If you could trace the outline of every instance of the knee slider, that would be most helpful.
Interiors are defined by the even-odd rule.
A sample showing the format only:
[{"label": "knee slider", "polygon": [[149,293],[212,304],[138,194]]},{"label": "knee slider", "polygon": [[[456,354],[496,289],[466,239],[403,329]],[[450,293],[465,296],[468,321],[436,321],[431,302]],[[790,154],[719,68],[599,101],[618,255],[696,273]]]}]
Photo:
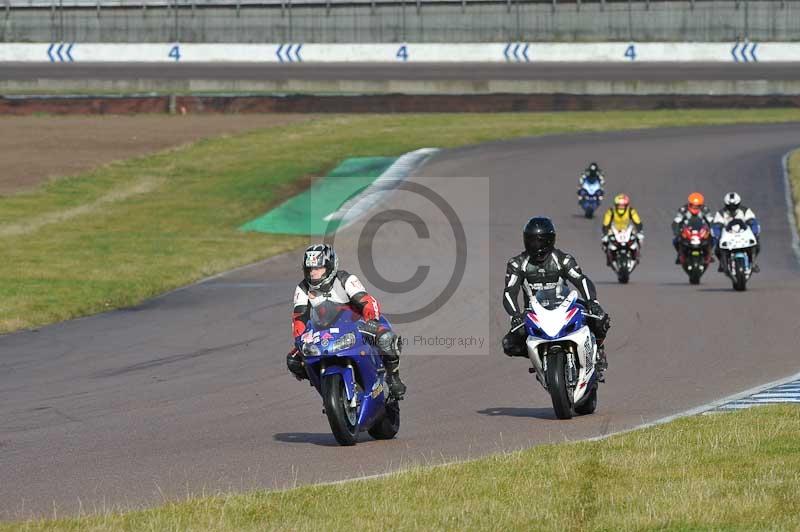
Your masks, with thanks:
[{"label": "knee slider", "polygon": [[376,340],[378,348],[388,357],[394,360],[398,360],[402,349],[401,341],[401,337],[397,335],[391,330],[386,330],[379,334]]}]

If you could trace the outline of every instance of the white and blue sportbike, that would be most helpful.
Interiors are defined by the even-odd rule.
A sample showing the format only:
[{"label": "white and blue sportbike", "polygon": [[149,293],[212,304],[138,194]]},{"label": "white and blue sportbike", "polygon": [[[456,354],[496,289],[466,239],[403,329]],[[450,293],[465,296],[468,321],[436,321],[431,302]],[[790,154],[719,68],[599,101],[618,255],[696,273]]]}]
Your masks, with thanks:
[{"label": "white and blue sportbike", "polygon": [[720,259],[722,269],[732,282],[735,291],[745,291],[748,282],[753,272],[753,267],[757,238],[750,225],[745,221],[738,219],[734,219],[723,228],[719,241]]},{"label": "white and blue sportbike", "polygon": [[550,394],[556,416],[560,419],[570,419],[574,414],[583,415],[594,413],[597,405],[598,374],[596,368],[598,353],[596,341],[584,319],[594,317],[587,314],[583,302],[578,299],[578,293],[560,283],[556,288],[539,290],[533,295],[529,294],[530,306],[525,315],[524,323],[528,337],[526,342],[529,357],[532,363],[530,371]]},{"label": "white and blue sportbike", "polygon": [[604,192],[600,180],[592,181],[584,179],[577,193],[579,197],[578,204],[583,210],[586,218],[593,218],[595,212],[599,207],[604,196]]}]

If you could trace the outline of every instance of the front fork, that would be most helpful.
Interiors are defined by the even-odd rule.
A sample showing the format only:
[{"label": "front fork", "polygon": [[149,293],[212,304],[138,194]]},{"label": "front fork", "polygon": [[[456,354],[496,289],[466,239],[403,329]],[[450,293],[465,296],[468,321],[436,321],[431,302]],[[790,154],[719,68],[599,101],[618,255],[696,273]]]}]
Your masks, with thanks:
[{"label": "front fork", "polygon": [[562,347],[558,347],[556,352],[548,350],[548,351],[542,358],[542,377],[536,374],[538,380],[543,384],[546,389],[550,389],[546,380],[548,362],[551,356],[558,356],[557,352],[563,353],[566,358],[566,377],[567,383],[570,389],[574,389],[577,384],[579,375],[579,370],[576,361],[576,353],[571,349],[565,349]]}]

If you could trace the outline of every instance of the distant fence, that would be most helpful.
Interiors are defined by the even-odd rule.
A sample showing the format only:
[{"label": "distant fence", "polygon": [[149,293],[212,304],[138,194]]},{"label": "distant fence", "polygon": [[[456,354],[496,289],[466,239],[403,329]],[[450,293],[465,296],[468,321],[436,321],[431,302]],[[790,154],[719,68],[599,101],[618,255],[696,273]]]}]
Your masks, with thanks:
[{"label": "distant fence", "polygon": [[384,0],[265,0],[257,1],[235,0],[0,0],[0,42],[133,42],[260,43],[281,42],[334,43],[532,42],[661,41],[726,42],[738,40],[769,41],[800,41],[800,0],[427,0],[392,1]]}]

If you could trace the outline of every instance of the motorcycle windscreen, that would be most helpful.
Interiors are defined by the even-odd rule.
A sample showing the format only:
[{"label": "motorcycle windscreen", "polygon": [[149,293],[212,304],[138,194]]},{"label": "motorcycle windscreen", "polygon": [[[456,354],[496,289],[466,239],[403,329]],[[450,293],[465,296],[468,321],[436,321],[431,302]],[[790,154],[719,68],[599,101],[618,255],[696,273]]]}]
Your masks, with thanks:
[{"label": "motorcycle windscreen", "polygon": [[536,292],[534,297],[541,306],[547,310],[552,310],[556,309],[562,305],[569,295],[570,291],[565,284],[559,282],[556,287],[552,288],[541,289]]},{"label": "motorcycle windscreen", "polygon": [[312,307],[310,318],[311,323],[316,330],[327,329],[331,328],[339,319],[343,312],[349,311],[349,306],[327,300],[319,305]]}]

